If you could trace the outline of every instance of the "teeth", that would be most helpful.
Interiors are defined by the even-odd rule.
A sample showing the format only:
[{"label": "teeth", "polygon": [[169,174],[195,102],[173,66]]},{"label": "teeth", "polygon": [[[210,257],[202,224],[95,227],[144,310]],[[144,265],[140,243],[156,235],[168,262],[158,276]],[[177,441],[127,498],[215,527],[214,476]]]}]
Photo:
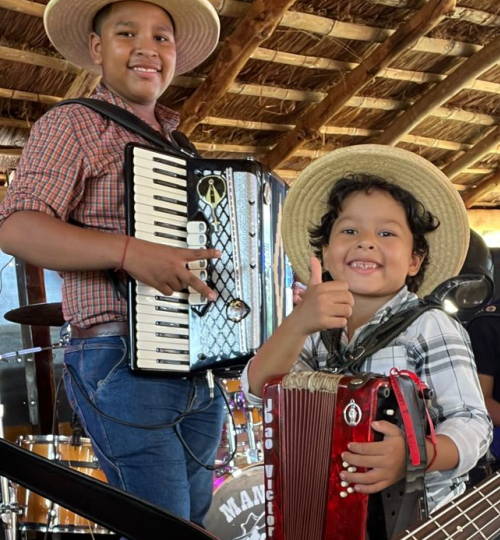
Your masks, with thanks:
[{"label": "teeth", "polygon": [[151,73],[156,73],[158,70],[150,68],[134,67],[133,69],[137,71]]},{"label": "teeth", "polygon": [[378,265],[374,263],[364,262],[354,262],[350,263],[350,266],[354,268],[365,269],[375,269],[377,266]]}]

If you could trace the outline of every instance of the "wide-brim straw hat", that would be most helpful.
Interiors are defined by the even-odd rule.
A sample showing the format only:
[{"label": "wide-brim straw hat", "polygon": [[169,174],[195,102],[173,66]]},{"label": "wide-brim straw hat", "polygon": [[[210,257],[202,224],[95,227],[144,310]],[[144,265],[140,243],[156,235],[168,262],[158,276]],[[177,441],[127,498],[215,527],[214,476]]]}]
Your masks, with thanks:
[{"label": "wide-brim straw hat", "polygon": [[341,178],[349,174],[366,173],[378,176],[407,190],[440,220],[440,225],[436,230],[426,235],[429,245],[429,263],[425,271],[425,277],[417,294],[422,297],[430,293],[443,281],[458,274],[465,260],[469,243],[469,224],[465,206],[455,187],[442,171],[424,158],[406,150],[383,145],[367,144],[338,149],[315,161],[302,171],[291,187],[285,201],[282,226],[284,248],[297,275],[307,284],[310,274],[309,259],[313,252],[310,244],[309,228],[319,224],[322,216],[326,213],[328,196],[334,184]]},{"label": "wide-brim straw hat", "polygon": [[[175,25],[175,37],[177,58],[175,75],[186,73],[201,63],[212,53],[218,42],[220,30],[220,23],[217,13],[208,0],[148,0],[149,3],[159,6],[171,15]],[[105,6],[118,0],[50,0],[44,12],[44,22],[46,33],[54,46],[62,56],[77,66],[101,75],[101,68],[93,63],[89,51],[89,35],[92,31],[92,25],[95,15]]]}]

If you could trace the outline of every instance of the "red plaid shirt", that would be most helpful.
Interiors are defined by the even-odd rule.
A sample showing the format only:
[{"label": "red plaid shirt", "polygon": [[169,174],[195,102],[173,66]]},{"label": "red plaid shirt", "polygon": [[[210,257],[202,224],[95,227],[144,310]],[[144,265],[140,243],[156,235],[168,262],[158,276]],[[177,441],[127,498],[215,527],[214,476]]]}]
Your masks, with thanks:
[{"label": "red plaid shirt", "polygon": [[[72,104],[52,109],[35,123],[17,168],[14,181],[8,190],[4,201],[0,206],[0,226],[7,217],[17,211],[29,210],[42,212],[66,221],[72,218],[87,228],[113,233],[126,234],[124,203],[123,158],[125,145],[130,142],[150,143],[125,128],[82,105]],[[127,306],[125,301],[117,299],[113,288],[102,271],[61,273],[64,280],[62,299],[64,318],[75,325],[85,328],[103,322],[127,320]],[[179,122],[178,113],[158,104],[155,112],[165,134],[176,128]],[[129,111],[134,112],[121,98],[100,85],[93,97],[115,104]]]}]

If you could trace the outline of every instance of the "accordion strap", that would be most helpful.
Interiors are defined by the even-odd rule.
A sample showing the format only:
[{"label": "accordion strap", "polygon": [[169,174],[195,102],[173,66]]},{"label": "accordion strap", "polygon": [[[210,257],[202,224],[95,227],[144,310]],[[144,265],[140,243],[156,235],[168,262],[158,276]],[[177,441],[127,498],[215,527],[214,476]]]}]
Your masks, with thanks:
[{"label": "accordion strap", "polygon": [[333,360],[332,365],[328,365],[328,368],[335,368],[335,372],[340,373],[344,372],[359,373],[361,367],[366,358],[370,356],[387,345],[426,311],[433,309],[442,309],[440,305],[420,301],[418,305],[411,307],[393,315],[385,322],[381,325],[377,325],[372,332],[357,344],[354,351],[345,353],[343,357],[339,354],[339,349],[341,330],[339,329],[321,331],[320,336],[328,352],[329,364],[331,359]]},{"label": "accordion strap", "polygon": [[[63,106],[71,104],[79,104],[89,108],[105,117],[110,119],[132,132],[137,134],[156,146],[166,150],[170,153],[182,157],[199,157],[198,151],[185,134],[177,130],[173,130],[168,139],[140,118],[132,113],[120,107],[108,102],[102,100],[90,98],[77,98],[60,101],[56,106]],[[103,271],[112,285],[118,298],[127,298],[128,295],[127,286],[120,278],[118,273],[110,270]],[[83,226],[73,220],[72,220],[72,224]]]},{"label": "accordion strap", "polygon": [[187,154],[189,157],[199,157],[199,154],[195,147],[189,140],[186,135],[179,131],[173,130],[168,138],[158,131],[153,128],[139,117],[123,108],[102,100],[90,98],[77,98],[60,101],[56,106],[64,106],[70,104],[79,104],[85,106],[114,121],[134,133],[139,135],[154,145],[167,150],[183,157]]}]

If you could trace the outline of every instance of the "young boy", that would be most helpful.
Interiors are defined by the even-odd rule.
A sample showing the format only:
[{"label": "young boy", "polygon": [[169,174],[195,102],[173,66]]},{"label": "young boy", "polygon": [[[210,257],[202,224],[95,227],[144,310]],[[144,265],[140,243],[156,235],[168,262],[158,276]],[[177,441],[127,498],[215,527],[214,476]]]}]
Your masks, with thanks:
[{"label": "young boy", "polygon": [[[465,258],[469,233],[465,207],[451,183],[438,169],[422,158],[402,149],[376,145],[362,145],[334,151],[306,168],[290,189],[285,205],[282,233],[286,251],[297,274],[309,280],[307,290],[292,312],[249,364],[242,377],[243,387],[251,404],[259,405],[265,383],[270,377],[293,371],[341,368],[346,353],[392,315],[419,302],[415,291],[428,294],[441,282],[457,273]],[[490,441],[491,425],[484,405],[466,332],[459,323],[440,310],[430,310],[422,315],[387,346],[366,359],[361,367],[362,371],[388,374],[393,367],[414,372],[435,391],[430,410],[437,434],[437,447],[427,442],[429,468],[426,474],[427,497],[430,510],[465,490],[464,477],[486,450]],[[350,443],[342,458],[352,466],[369,468],[365,473],[343,471],[340,476],[362,494],[373,494],[401,480],[406,471],[406,444],[404,433],[396,426],[384,420],[372,424],[373,429],[383,435],[382,442]],[[319,332],[326,329],[341,329],[341,339],[337,356],[329,356]],[[334,279],[322,281],[322,270]],[[316,257],[309,257],[311,244]]]},{"label": "young boy", "polygon": [[[213,473],[199,464],[213,465],[220,438],[223,414],[222,397],[216,387],[213,401],[206,378],[132,372],[128,367],[127,302],[117,297],[103,270],[118,269],[168,295],[189,287],[214,300],[214,292],[186,268],[188,262],[219,257],[215,249],[178,249],[127,237],[124,204],[123,158],[125,145],[130,142],[148,143],[137,135],[85,107],[73,104],[51,110],[34,125],[16,172],[16,177],[0,209],[0,248],[38,266],[60,271],[64,278],[62,312],[71,325],[72,340],[65,353],[65,382],[70,402],[82,420],[110,484],[115,485],[200,525],[211,503]],[[219,40],[219,19],[208,0],[154,0],[150,2],[99,0],[51,0],[46,7],[44,24],[51,41],[63,56],[81,67],[102,74],[102,83],[93,97],[115,104],[143,119],[166,136],[179,124],[178,113],[156,103],[175,75],[192,69],[210,55]],[[152,426],[167,426],[188,410],[190,414],[173,428],[147,429]],[[198,461],[190,456],[186,445]]]}]

